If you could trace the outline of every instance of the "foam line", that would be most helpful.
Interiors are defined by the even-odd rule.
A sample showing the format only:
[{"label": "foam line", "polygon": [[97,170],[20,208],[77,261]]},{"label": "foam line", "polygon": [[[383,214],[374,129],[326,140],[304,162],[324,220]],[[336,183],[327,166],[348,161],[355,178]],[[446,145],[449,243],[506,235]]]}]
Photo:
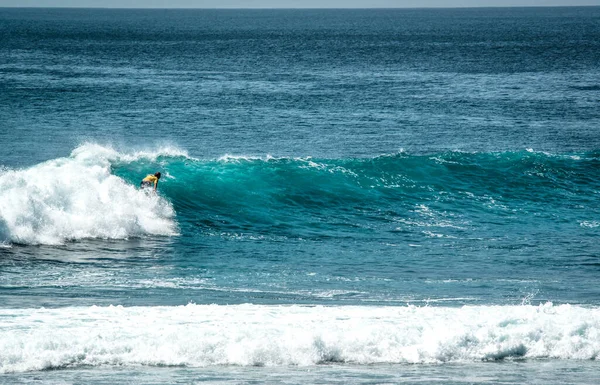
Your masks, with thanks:
[{"label": "foam line", "polygon": [[179,366],[200,367],[218,365],[262,366],[309,365],[336,362],[363,365],[378,363],[432,364],[510,359],[556,359],[595,360],[600,352],[600,309],[547,303],[539,306],[479,306],[456,308],[432,307],[351,307],[235,305],[191,305],[175,307],[98,307],[47,309],[0,310],[0,373],[7,373],[82,366],[123,365]]}]

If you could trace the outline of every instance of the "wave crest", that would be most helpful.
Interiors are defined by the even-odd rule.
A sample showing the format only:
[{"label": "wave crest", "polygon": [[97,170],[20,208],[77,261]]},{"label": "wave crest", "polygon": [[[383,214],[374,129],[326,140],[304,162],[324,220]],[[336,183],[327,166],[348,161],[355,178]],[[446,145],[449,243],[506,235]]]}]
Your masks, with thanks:
[{"label": "wave crest", "polygon": [[[490,215],[494,217],[552,209],[588,228],[594,217],[581,218],[566,202],[565,197],[576,197],[584,208],[595,199],[600,186],[596,177],[599,159],[597,152],[570,154],[548,154],[529,150],[508,152],[469,153],[457,151],[426,155],[413,155],[403,152],[367,158],[324,159],[308,157],[238,156],[226,155],[217,159],[195,159],[183,150],[170,146],[141,150],[123,151],[93,143],[86,143],[73,150],[70,157],[52,160],[24,170],[3,170],[0,175],[0,243],[55,244],[71,239],[90,238],[123,238],[148,234],[171,235],[176,233],[175,210],[182,228],[209,233],[251,233],[255,235],[301,237],[343,235],[374,228],[396,232],[398,222],[405,227],[420,223],[426,226],[461,228],[476,215]],[[159,189],[165,199],[142,194],[135,188],[142,176],[160,170],[163,175]],[[424,206],[431,208],[427,213],[421,210]]]}]

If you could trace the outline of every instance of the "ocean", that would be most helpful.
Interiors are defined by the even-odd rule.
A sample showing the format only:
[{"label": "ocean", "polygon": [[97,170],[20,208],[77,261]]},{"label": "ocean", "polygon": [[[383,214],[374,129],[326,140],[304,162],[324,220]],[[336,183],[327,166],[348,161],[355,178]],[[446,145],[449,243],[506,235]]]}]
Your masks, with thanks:
[{"label": "ocean", "polygon": [[[600,384],[600,36],[600,7],[530,8],[329,10],[150,10],[0,8],[0,384],[220,383],[226,384]],[[141,179],[158,171],[162,174],[156,194],[139,188]]]}]

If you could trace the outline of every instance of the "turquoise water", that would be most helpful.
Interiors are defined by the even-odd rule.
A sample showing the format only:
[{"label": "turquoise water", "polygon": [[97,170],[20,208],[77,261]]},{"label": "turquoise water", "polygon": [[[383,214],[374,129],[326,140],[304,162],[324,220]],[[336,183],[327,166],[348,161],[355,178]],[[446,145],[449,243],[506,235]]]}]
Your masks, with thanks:
[{"label": "turquoise water", "polygon": [[[600,216],[599,11],[598,7],[434,10],[267,10],[257,11],[0,9],[0,22],[0,166],[0,381],[8,383],[115,383],[127,379],[137,383],[193,382],[236,383],[547,383],[597,383],[600,340],[599,242]],[[159,170],[162,174],[157,194],[138,190],[140,179]]]}]

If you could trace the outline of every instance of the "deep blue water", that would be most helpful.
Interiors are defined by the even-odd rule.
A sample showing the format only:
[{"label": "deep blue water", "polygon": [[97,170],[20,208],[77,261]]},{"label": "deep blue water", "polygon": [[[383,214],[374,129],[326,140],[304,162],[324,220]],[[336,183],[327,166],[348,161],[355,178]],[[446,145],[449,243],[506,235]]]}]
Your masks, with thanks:
[{"label": "deep blue water", "polygon": [[[597,384],[600,347],[600,242],[600,7],[408,10],[132,10],[0,9],[0,374],[2,382],[116,383],[128,377],[139,383],[210,381],[214,382],[363,383],[564,383]],[[138,190],[139,180],[161,170],[158,195]]]}]

